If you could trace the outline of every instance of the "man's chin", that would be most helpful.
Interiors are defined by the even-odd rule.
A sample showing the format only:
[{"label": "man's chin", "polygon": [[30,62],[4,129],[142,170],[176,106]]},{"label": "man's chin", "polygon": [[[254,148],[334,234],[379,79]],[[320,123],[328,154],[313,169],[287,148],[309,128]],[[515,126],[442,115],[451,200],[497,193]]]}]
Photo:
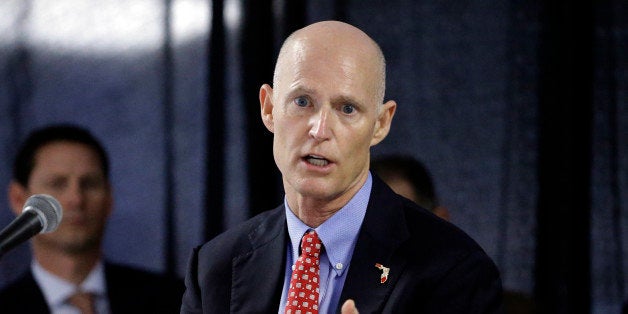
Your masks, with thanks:
[{"label": "man's chin", "polygon": [[303,197],[308,198],[314,200],[324,201],[328,201],[332,200],[337,197],[338,193],[334,193],[327,187],[318,187],[314,185],[305,187],[298,192]]},{"label": "man's chin", "polygon": [[51,249],[72,255],[83,254],[91,252],[95,250],[99,250],[99,245],[100,241],[95,238],[83,238],[79,239],[75,238],[74,239],[54,240],[48,239],[40,242],[41,246],[45,248]]}]

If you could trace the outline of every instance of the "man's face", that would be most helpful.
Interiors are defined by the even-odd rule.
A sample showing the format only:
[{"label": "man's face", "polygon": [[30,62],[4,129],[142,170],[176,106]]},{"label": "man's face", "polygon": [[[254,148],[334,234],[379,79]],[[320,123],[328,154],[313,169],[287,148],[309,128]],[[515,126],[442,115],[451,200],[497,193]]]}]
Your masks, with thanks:
[{"label": "man's face", "polygon": [[101,168],[101,164],[97,154],[88,146],[77,143],[62,141],[48,144],[40,148],[35,157],[35,162],[24,197],[34,194],[49,194],[56,198],[63,207],[63,218],[57,230],[53,232],[39,235],[32,240],[34,245],[63,251],[67,253],[78,253],[99,248],[107,219],[111,210],[111,193],[109,185]]},{"label": "man's face", "polygon": [[352,47],[338,48],[334,51],[298,42],[278,65],[274,89],[272,91],[272,121],[263,120],[274,135],[274,155],[276,163],[282,173],[286,192],[327,202],[346,194],[352,195],[362,186],[367,176],[371,146],[382,140],[386,132],[382,135],[379,115],[382,105],[377,93],[380,84],[377,64]]}]

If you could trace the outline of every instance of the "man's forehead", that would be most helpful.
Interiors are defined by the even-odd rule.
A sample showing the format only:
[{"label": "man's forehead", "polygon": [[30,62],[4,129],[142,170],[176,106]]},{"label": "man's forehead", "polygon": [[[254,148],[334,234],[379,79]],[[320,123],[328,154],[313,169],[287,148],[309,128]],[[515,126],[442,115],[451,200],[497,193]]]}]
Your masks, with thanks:
[{"label": "man's forehead", "polygon": [[334,84],[345,83],[349,85],[358,85],[367,90],[377,99],[383,98],[385,74],[383,57],[376,43],[360,30],[348,25],[341,24],[339,28],[335,27],[337,23],[322,23],[311,28],[306,28],[296,32],[287,39],[279,54],[273,79],[275,87],[293,85],[294,81],[308,77],[327,80],[335,79]]},{"label": "man's forehead", "polygon": [[350,76],[362,76],[367,75],[371,77],[377,76],[379,68],[376,64],[376,60],[367,54],[352,46],[341,45],[337,46],[319,45],[315,43],[304,41],[296,41],[279,58],[276,71],[283,75],[288,75],[293,74],[299,77],[299,74],[314,73],[326,71],[330,75],[335,72],[341,73],[351,79],[354,79]]}]

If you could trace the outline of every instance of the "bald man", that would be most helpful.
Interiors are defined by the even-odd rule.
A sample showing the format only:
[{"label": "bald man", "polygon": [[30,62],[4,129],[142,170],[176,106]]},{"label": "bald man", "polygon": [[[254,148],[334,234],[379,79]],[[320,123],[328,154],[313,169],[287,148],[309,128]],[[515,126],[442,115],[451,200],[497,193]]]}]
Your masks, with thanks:
[{"label": "bald man", "polygon": [[325,20],[300,29],[286,39],[278,56],[272,86],[264,84],[259,93],[262,122],[274,136],[273,151],[276,164],[282,174],[285,197],[283,204],[225,232],[192,252],[181,313],[335,313],[374,313],[496,313],[501,311],[501,281],[495,265],[480,247],[462,231],[398,195],[369,172],[370,149],[387,137],[396,108],[395,101],[384,102],[385,82],[385,61],[381,49],[367,34],[349,24]]}]

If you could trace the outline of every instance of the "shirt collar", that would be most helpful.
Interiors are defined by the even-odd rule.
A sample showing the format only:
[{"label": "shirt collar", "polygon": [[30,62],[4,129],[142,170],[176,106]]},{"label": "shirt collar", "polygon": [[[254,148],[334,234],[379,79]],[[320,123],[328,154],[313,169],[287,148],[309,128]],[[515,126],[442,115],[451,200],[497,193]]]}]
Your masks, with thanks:
[{"label": "shirt collar", "polygon": [[[59,277],[45,270],[35,259],[31,265],[32,273],[40,288],[46,300],[52,307],[63,303],[78,289],[74,284]],[[106,288],[105,284],[104,267],[100,260],[90,272],[83,282],[79,286],[79,290],[92,293],[98,296],[102,296],[106,295]]]},{"label": "shirt collar", "polygon": [[[348,268],[359,231],[365,215],[370,195],[372,184],[372,178],[370,172],[365,183],[351,200],[337,212],[318,227],[314,229],[317,233],[322,242],[332,268],[336,271],[339,276]],[[288,231],[291,242],[291,246],[292,262],[297,260],[299,252],[299,247],[303,234],[311,228],[303,223],[290,209],[286,199],[284,199]]]}]

